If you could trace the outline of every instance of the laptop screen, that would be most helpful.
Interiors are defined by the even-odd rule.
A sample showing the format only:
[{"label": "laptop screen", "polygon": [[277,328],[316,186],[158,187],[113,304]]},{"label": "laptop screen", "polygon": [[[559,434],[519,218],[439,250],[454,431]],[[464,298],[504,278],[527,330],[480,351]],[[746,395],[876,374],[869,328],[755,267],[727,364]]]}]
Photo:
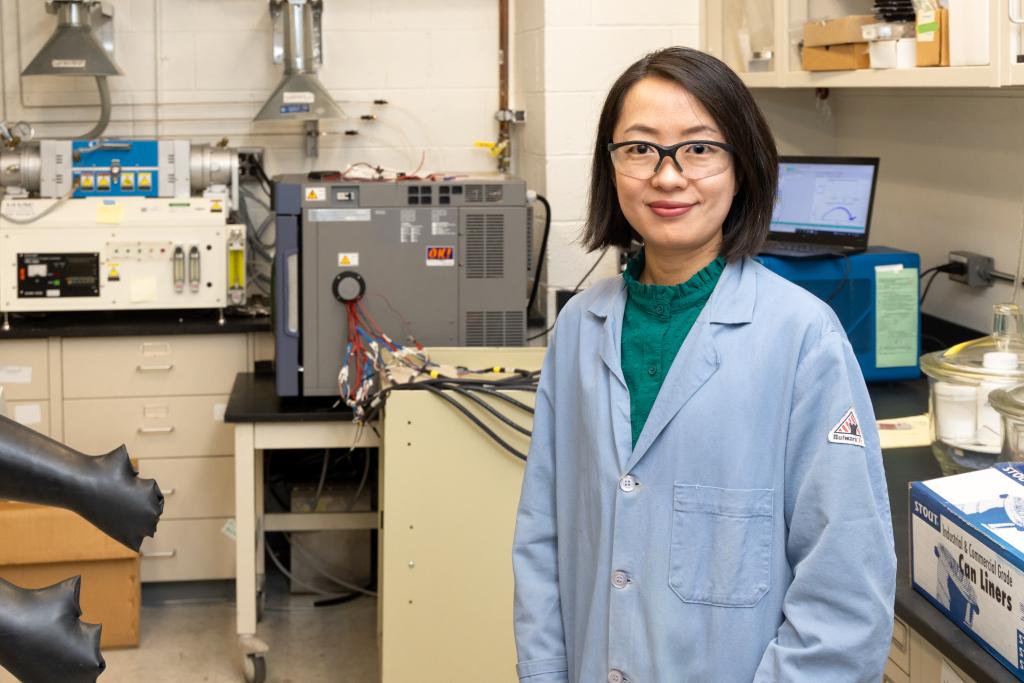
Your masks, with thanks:
[{"label": "laptop screen", "polygon": [[801,241],[810,243],[866,245],[871,216],[878,165],[878,158],[806,157],[780,157],[778,194],[770,228],[770,240]]}]

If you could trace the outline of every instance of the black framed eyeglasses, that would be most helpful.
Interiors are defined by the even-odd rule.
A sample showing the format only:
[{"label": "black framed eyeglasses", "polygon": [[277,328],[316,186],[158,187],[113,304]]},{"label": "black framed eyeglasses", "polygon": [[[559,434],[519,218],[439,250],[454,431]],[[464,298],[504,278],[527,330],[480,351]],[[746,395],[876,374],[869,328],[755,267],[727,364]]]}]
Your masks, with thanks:
[{"label": "black framed eyeglasses", "polygon": [[707,140],[690,140],[681,142],[671,146],[663,146],[649,141],[632,140],[608,144],[607,149],[611,156],[614,167],[619,173],[635,179],[648,180],[657,174],[666,158],[671,160],[679,173],[689,180],[698,180],[720,174],[730,167],[735,149],[727,143]]}]

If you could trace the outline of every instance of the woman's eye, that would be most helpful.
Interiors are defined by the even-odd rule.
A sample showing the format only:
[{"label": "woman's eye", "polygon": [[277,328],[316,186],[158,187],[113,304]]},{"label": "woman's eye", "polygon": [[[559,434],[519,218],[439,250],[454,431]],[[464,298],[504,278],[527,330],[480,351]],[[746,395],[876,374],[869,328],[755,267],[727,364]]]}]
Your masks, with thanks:
[{"label": "woman's eye", "polygon": [[689,154],[700,155],[704,155],[713,153],[714,148],[708,145],[698,144],[688,146],[686,149],[686,153]]},{"label": "woman's eye", "polygon": [[641,144],[636,144],[638,145],[633,145],[628,148],[627,149],[630,154],[641,155],[646,155],[651,153],[652,149],[651,145]]}]

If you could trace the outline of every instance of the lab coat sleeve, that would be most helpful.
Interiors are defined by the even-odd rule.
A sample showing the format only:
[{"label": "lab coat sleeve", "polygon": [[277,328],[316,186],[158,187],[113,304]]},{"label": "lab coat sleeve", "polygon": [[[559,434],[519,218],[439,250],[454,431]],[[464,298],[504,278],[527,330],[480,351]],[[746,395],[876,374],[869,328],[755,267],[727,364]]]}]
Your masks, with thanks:
[{"label": "lab coat sleeve", "polygon": [[[874,683],[880,680],[889,648],[892,629],[896,563],[888,498],[875,417],[858,363],[845,336],[832,329],[810,344],[797,369],[787,441],[784,506],[787,535],[785,546],[793,577],[784,597],[783,622],[765,652],[755,676],[755,683],[836,681]],[[853,407],[858,419],[864,445],[830,442],[829,436]]]},{"label": "lab coat sleeve", "polygon": [[555,473],[554,396],[554,346],[550,346],[544,365],[536,400],[533,433],[518,511],[513,549],[513,565],[515,578],[514,626],[518,657],[517,669],[520,681],[527,683],[563,683],[569,680],[559,589],[555,505],[556,478]]}]

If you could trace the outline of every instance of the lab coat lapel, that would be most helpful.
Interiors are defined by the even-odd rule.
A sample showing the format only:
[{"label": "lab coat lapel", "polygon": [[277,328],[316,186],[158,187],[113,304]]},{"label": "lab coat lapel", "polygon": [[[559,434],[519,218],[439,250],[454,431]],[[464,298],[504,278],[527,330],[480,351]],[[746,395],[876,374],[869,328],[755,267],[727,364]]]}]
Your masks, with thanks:
[{"label": "lab coat lapel", "polygon": [[590,312],[603,320],[598,342],[599,354],[610,375],[608,385],[613,437],[618,466],[622,467],[628,459],[632,448],[632,436],[630,420],[630,398],[621,365],[621,333],[627,294],[624,284],[614,296],[591,306]]},{"label": "lab coat lapel", "polygon": [[680,410],[715,373],[722,361],[714,339],[724,325],[746,324],[752,320],[756,293],[755,265],[747,259],[726,266],[710,299],[689,333],[670,368],[626,467],[626,471],[633,469]]},{"label": "lab coat lapel", "polygon": [[679,351],[664,381],[626,467],[627,472],[635,467],[671,420],[716,371],[719,364],[718,352],[714,342],[713,329],[709,323],[705,312],[698,318]]}]

